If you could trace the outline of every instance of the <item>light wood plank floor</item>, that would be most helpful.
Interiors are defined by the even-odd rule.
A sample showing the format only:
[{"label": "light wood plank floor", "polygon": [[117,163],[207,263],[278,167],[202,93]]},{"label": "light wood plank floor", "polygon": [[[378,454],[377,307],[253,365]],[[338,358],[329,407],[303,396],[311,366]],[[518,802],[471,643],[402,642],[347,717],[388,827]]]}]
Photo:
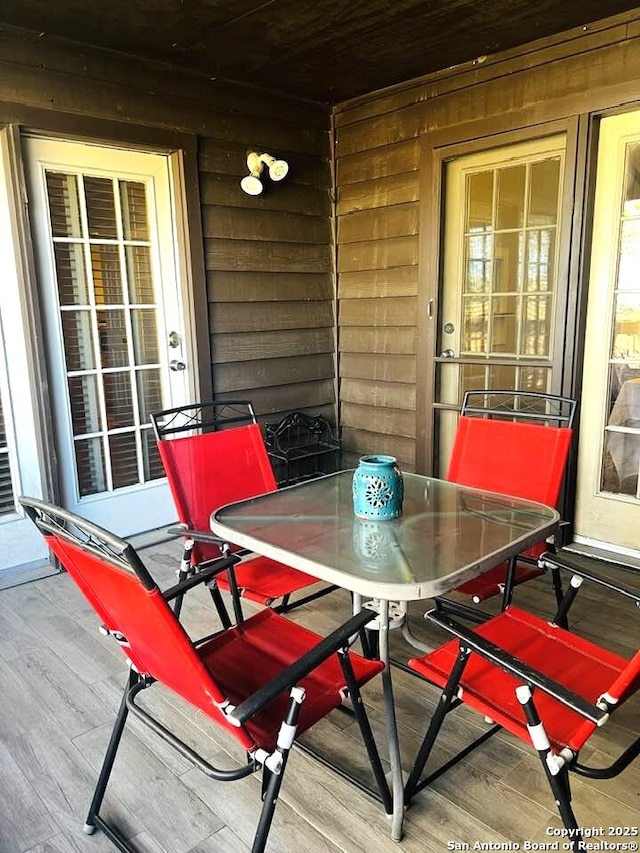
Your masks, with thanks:
[{"label": "light wood plank floor", "polygon": [[[102,833],[84,837],[81,828],[126,674],[120,649],[97,632],[97,621],[67,575],[62,574],[0,592],[0,853],[99,853],[113,849]],[[303,752],[295,751],[289,762],[268,849],[274,853],[327,853],[365,851],[445,852],[450,842],[474,844],[554,840],[546,832],[561,827],[535,754],[502,732],[416,797],[406,814],[404,838],[400,846],[389,839],[389,822],[378,805]],[[144,853],[240,853],[249,849],[259,810],[259,777],[223,784],[211,782],[135,722],[129,721],[104,808]],[[640,761],[615,780],[601,783],[574,780],[574,806],[584,827],[640,826],[640,766]],[[638,613],[584,590],[576,605],[572,628],[625,653],[638,646]],[[438,692],[417,679],[393,669],[404,766],[408,769]],[[168,693],[155,699],[155,713],[181,727],[188,742],[222,766],[240,755],[233,742]],[[352,719],[338,712],[306,736],[323,750],[364,773]],[[635,700],[594,738],[590,754],[603,761],[638,728],[640,703]],[[348,594],[338,593],[294,612],[293,618],[324,634],[349,614]],[[485,724],[475,715],[462,708],[450,717],[434,760],[442,760]],[[140,552],[163,586],[172,583],[180,547],[167,542]],[[542,614],[553,612],[548,580],[540,579],[517,589],[517,602]],[[214,618],[206,593],[195,594],[184,611],[185,625],[194,632],[211,631]],[[384,719],[378,682],[365,690],[375,732],[384,739]],[[425,639],[438,640],[421,617],[429,602],[411,607],[411,621],[415,632]],[[404,660],[412,654],[396,631],[391,639],[393,656]],[[640,586],[640,576],[626,578]]]}]

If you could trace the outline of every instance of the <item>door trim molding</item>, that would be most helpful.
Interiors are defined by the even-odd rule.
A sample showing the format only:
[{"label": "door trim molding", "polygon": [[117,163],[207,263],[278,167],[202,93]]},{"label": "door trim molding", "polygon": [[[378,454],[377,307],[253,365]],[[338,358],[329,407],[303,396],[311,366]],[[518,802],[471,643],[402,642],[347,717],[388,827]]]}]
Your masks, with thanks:
[{"label": "door trim molding", "polygon": [[27,354],[35,433],[37,437],[38,457],[37,461],[44,493],[56,501],[59,497],[57,459],[53,439],[53,422],[48,385],[41,307],[36,283],[35,262],[28,217],[28,206],[19,127],[15,125],[8,125],[0,130],[0,143],[6,178],[6,186],[12,224],[12,239],[15,249],[15,263],[22,306],[22,322]]},{"label": "door trim molding", "polygon": [[210,399],[213,394],[203,233],[202,228],[198,165],[198,139],[195,133],[74,114],[0,101],[0,123],[14,125],[17,131],[49,138],[80,142],[87,141],[109,146],[122,147],[169,155],[174,186],[178,236],[177,247],[184,310],[190,361],[194,368],[190,373],[190,392],[198,399]]}]

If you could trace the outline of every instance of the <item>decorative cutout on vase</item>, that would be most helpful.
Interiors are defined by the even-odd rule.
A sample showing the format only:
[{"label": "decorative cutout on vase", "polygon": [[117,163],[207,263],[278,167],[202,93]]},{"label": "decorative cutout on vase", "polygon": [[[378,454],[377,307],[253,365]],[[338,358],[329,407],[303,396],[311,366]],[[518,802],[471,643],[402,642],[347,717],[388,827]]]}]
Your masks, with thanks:
[{"label": "decorative cutout on vase", "polygon": [[397,464],[395,457],[383,455],[362,456],[353,478],[353,495],[354,513],[358,518],[378,520],[391,520],[401,515],[404,486],[402,476]]}]

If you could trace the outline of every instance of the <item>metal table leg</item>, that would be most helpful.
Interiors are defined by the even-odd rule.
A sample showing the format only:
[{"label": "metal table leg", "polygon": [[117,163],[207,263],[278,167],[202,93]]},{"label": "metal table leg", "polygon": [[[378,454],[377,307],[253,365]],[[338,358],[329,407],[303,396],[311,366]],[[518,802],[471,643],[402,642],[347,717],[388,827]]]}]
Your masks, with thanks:
[{"label": "metal table leg", "polygon": [[[391,840],[400,841],[402,836],[404,812],[404,787],[396,716],[389,658],[389,634],[390,624],[394,627],[401,625],[404,620],[398,617],[402,604],[394,603],[394,617],[390,623],[389,601],[376,599],[363,604],[378,613],[377,621],[379,632],[379,656],[385,667],[382,673],[383,696],[391,772],[393,807],[391,833]],[[353,608],[355,614],[363,608],[362,597],[358,594],[353,594]]]},{"label": "metal table leg", "polygon": [[385,663],[385,668],[382,673],[384,702],[392,780],[393,807],[391,836],[393,841],[400,841],[402,836],[404,809],[404,787],[398,734],[390,666],[389,661],[389,601],[380,600],[379,633],[380,659]]}]

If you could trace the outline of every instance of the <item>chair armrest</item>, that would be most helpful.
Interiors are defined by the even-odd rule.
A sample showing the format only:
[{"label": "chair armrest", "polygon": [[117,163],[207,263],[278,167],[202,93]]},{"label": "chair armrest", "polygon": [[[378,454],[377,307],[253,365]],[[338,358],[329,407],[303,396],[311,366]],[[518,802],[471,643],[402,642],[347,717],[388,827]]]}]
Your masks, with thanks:
[{"label": "chair armrest", "polygon": [[194,587],[205,582],[221,572],[230,568],[238,562],[239,558],[235,556],[220,558],[166,590],[162,594],[166,601],[170,601]]},{"label": "chair armrest", "polygon": [[279,695],[307,675],[339,649],[345,646],[351,637],[357,634],[367,624],[376,618],[376,614],[368,610],[364,610],[355,615],[325,638],[304,655],[277,675],[274,679],[261,687],[243,701],[230,713],[230,717],[242,724]]},{"label": "chair armrest", "polygon": [[[541,568],[547,569],[560,568],[587,579],[623,596],[628,597],[640,605],[640,593],[593,572],[591,566],[594,560],[577,554],[544,552],[537,561]],[[601,561],[602,565],[622,571],[624,570],[614,562],[607,562]]]},{"label": "chair armrest", "polygon": [[608,718],[608,713],[544,674],[504,650],[500,647],[437,610],[431,610],[424,616],[460,639],[463,644],[505,671],[521,678],[527,683],[540,689],[597,725],[601,725]]},{"label": "chair armrest", "polygon": [[200,541],[221,546],[227,544],[226,541],[214,536],[212,533],[195,529],[179,525],[181,526],[173,526],[167,529],[168,534],[191,538],[197,541]]}]

